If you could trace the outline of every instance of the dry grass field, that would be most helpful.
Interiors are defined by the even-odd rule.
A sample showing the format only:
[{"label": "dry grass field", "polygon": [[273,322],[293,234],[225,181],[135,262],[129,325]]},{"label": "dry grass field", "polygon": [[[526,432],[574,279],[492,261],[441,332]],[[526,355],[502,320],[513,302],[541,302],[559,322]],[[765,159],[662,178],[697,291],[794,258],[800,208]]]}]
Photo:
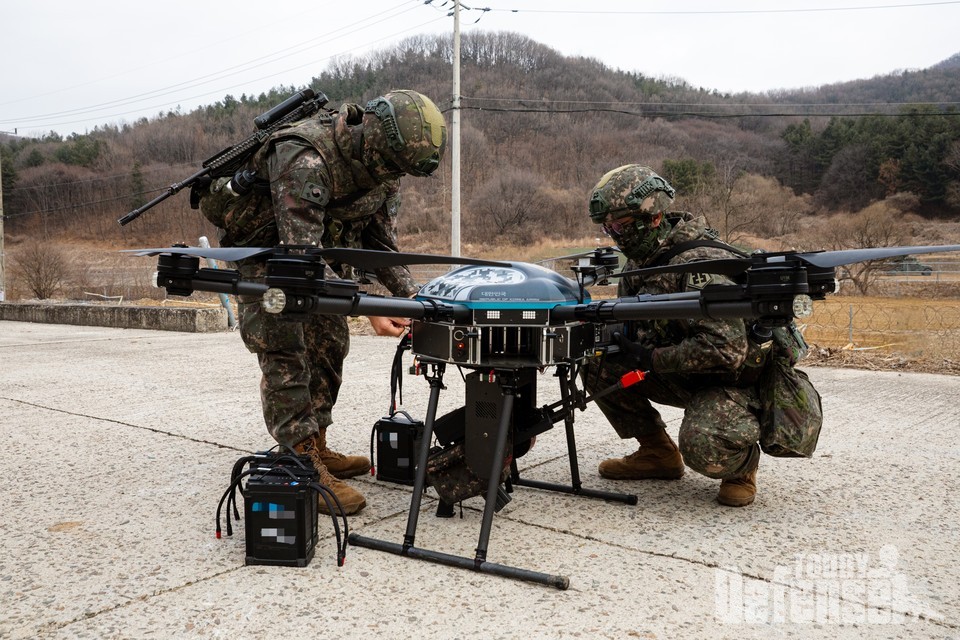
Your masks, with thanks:
[{"label": "dry grass field", "polygon": [[813,315],[801,323],[803,334],[813,348],[808,358],[811,363],[861,368],[896,369],[960,374],[960,298],[948,298],[834,296],[815,304]]}]

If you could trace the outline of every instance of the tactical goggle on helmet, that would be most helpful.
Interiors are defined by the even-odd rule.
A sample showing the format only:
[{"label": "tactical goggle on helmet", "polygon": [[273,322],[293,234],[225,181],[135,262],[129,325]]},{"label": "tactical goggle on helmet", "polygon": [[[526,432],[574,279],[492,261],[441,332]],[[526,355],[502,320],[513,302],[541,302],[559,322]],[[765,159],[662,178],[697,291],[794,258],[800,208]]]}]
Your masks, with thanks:
[{"label": "tactical goggle on helmet", "polygon": [[395,90],[368,102],[365,111],[374,115],[378,120],[385,138],[386,148],[379,150],[383,157],[405,173],[422,177],[431,175],[440,164],[446,145],[446,128],[442,114],[431,100],[418,92],[406,90]]},{"label": "tactical goggle on helmet", "polygon": [[648,167],[634,164],[622,166],[605,174],[593,189],[589,204],[590,217],[595,223],[603,224],[607,230],[615,234],[619,232],[617,220],[628,216],[641,217],[652,216],[668,207],[675,196],[675,191],[666,180],[659,176]]}]

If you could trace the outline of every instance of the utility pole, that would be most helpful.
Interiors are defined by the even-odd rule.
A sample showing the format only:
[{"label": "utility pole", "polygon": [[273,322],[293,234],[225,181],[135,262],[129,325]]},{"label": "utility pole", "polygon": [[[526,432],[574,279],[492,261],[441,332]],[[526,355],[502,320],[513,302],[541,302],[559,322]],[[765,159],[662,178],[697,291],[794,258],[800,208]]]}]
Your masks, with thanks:
[{"label": "utility pole", "polygon": [[451,131],[452,174],[451,197],[451,256],[461,256],[461,242],[460,238],[461,212],[460,180],[461,176],[460,155],[460,24],[459,20],[460,0],[454,0],[453,68],[453,85]]},{"label": "utility pole", "polygon": [[2,182],[2,154],[0,154],[0,303],[5,302],[5,282],[4,259],[4,228],[3,224],[4,220]]},{"label": "utility pole", "polygon": [[[2,179],[2,154],[0,154],[0,303],[5,302],[5,275],[4,234],[4,217],[3,202]],[[0,133],[10,134],[12,132],[0,131]],[[11,134],[17,135],[16,128]]]}]

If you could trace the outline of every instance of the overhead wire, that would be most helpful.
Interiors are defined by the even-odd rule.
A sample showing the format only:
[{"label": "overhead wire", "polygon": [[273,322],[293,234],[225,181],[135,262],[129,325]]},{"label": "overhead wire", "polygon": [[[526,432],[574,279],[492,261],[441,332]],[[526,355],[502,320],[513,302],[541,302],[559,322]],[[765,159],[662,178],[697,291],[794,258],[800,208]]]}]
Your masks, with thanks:
[{"label": "overhead wire", "polygon": [[935,2],[899,3],[898,4],[832,7],[812,7],[769,9],[744,9],[724,10],[720,9],[700,10],[618,10],[608,11],[592,9],[544,9],[477,7],[469,8],[461,6],[465,10],[473,10],[485,12],[520,13],[555,14],[602,15],[682,15],[686,16],[701,15],[779,14],[831,12],[913,8],[960,4],[960,0],[944,0]]},{"label": "overhead wire", "polygon": [[[37,123],[19,124],[29,118],[13,118],[0,120],[0,124],[17,124],[22,128],[55,126],[82,122],[90,119],[51,122],[50,119],[98,113],[119,106],[128,106],[206,84],[212,79],[225,79],[278,61],[327,43],[327,37],[345,30],[348,35],[426,5],[438,11],[449,4],[449,0],[439,5],[430,0],[414,0],[404,7],[397,7],[394,12],[365,18],[313,38],[269,54],[266,59],[260,58],[165,87],[125,98],[74,109],[30,116],[29,120],[41,120]],[[701,15],[759,13],[775,14],[783,13],[871,10],[936,6],[960,4],[960,0],[944,0],[939,2],[901,3],[882,5],[766,9],[700,10],[683,11],[679,10],[654,11],[650,10],[624,10],[606,11],[594,9],[545,9],[481,7],[460,4],[464,11],[523,13],[538,13],[612,15]],[[178,98],[177,102],[187,101],[238,88],[238,84],[190,96]],[[428,22],[391,34],[388,38],[425,26],[433,21]],[[350,51],[344,51],[293,68],[301,68]],[[111,118],[129,115],[131,111],[103,115],[96,117]],[[171,106],[170,102],[137,109],[160,109]],[[270,78],[266,76],[244,82],[257,82]],[[387,38],[382,38],[361,46],[368,46]],[[22,98],[1,104],[8,104],[30,98]]]},{"label": "overhead wire", "polygon": [[841,103],[762,103],[740,102],[711,103],[691,102],[659,102],[655,103],[647,101],[591,100],[577,100],[544,98],[461,96],[461,99],[467,99],[480,102],[489,101],[517,102],[534,103],[538,102],[598,105],[648,105],[652,104],[676,106],[757,107],[781,107],[786,104],[792,107],[810,107],[831,106],[854,107],[889,106],[940,105],[960,106],[960,101],[867,102]]},{"label": "overhead wire", "polygon": [[563,109],[559,108],[550,109],[532,108],[507,108],[461,105],[459,109],[489,112],[514,113],[535,113],[558,114],[589,113],[611,113],[641,117],[692,117],[712,119],[757,117],[808,117],[812,116],[835,117],[845,116],[852,117],[878,116],[883,117],[927,117],[960,116],[960,112],[955,113],[925,112],[889,113],[869,112],[853,113],[847,112],[802,114],[804,113],[772,112],[742,113],[714,113],[687,111],[631,111],[622,109],[598,108]]},{"label": "overhead wire", "polygon": [[[365,22],[371,23],[328,40],[322,40],[304,47],[318,38],[312,39],[271,54],[273,58],[266,61],[260,58],[186,81],[126,98],[76,109],[33,116],[32,119],[42,121],[23,124],[26,118],[0,120],[0,124],[16,125],[20,128],[38,128],[80,123],[91,118],[51,122],[49,118],[76,116],[101,112],[112,107],[127,106],[168,95],[184,89],[195,88],[211,82],[207,79],[225,79],[329,43],[342,37],[380,23],[417,8],[416,4],[392,14],[372,16],[330,32],[323,37]],[[293,67],[285,67],[284,72],[315,65],[335,57],[349,54],[358,48],[365,48],[426,26],[445,18],[438,17],[349,48]],[[170,101],[146,107],[140,107],[136,110],[95,116],[103,119],[114,118],[145,110],[171,107]],[[186,97],[178,97],[176,103],[188,101],[238,88],[243,85],[233,85]],[[272,77],[268,75],[244,80],[244,84],[259,82]],[[283,55],[278,55],[298,47],[299,50]]]},{"label": "overhead wire", "polygon": [[[194,56],[206,50],[219,48],[225,43],[260,33],[278,24],[283,24],[287,19],[286,15],[280,20],[268,23],[257,22],[256,27],[248,31],[234,34],[229,37],[208,44],[204,46],[167,57],[153,60],[150,63],[122,70],[114,73],[71,85],[58,85],[50,91],[44,93],[24,96],[11,100],[0,102],[0,106],[5,106],[16,103],[66,92],[93,84],[127,75],[170,62],[181,58]],[[318,6],[308,12],[318,11],[322,8]]]},{"label": "overhead wire", "polygon": [[[327,44],[326,37],[353,26],[368,21],[370,17],[362,20],[269,54],[187,80],[153,90],[114,100],[80,108],[35,115],[35,119],[90,113],[117,106],[123,106],[166,95],[185,89],[193,88],[206,84],[212,79],[216,80],[229,77],[279,61],[307,50]],[[386,15],[364,27],[374,25],[411,10],[405,9],[398,13]],[[358,29],[343,35],[348,35],[360,30]],[[0,123],[9,122],[1,119]]]},{"label": "overhead wire", "polygon": [[[540,113],[547,114],[610,113],[641,117],[692,117],[715,118],[821,116],[843,116],[856,117],[870,115],[895,116],[958,115],[939,113],[787,113],[779,112],[757,113],[706,113],[702,111],[652,110],[635,111],[598,107],[573,109],[569,108],[500,107],[461,105],[461,109],[497,113]],[[180,88],[191,88],[205,84],[207,78],[226,78],[294,55],[326,43],[322,38],[369,21],[373,16],[270,54],[273,59],[265,61],[261,58],[149,92],[85,108],[45,114],[41,117],[72,114],[76,115],[105,109],[111,105],[122,106],[169,94]],[[525,13],[538,13],[672,15],[763,13],[786,13],[905,8],[960,4],[960,0],[847,7],[796,8],[747,10],[659,11],[637,10],[613,11],[546,9],[503,9],[488,7],[471,7],[461,4],[461,8],[467,11]],[[491,98],[462,96],[462,100],[532,103],[641,106],[702,108],[763,107],[794,108],[888,106],[924,105],[955,106],[960,102],[902,103],[857,103],[831,104],[805,103],[794,104],[774,103],[659,103],[602,101],[554,100],[539,98]],[[433,6],[433,0],[412,0],[413,5],[375,21],[370,26],[412,10],[419,4],[430,5],[439,12],[448,2]],[[131,194],[70,206],[74,207],[106,203],[163,190],[159,188],[136,194]],[[368,46],[443,18],[438,18],[362,45]],[[9,214],[5,217],[52,212],[56,208],[16,214]],[[91,178],[90,181],[103,181],[123,176]],[[40,126],[75,123],[81,121],[44,123]],[[65,185],[82,183],[87,181],[75,181],[58,184]],[[191,100],[210,93],[180,99]],[[104,117],[116,117],[130,112],[125,112]],[[328,59],[347,52],[341,52],[322,59]],[[0,120],[1,124],[20,120]],[[225,91],[236,86],[217,90]],[[353,33],[367,26],[346,33]],[[312,62],[296,67],[309,66]],[[442,108],[446,113],[451,108]],[[267,79],[263,77],[252,81]]]},{"label": "overhead wire", "polygon": [[[562,114],[609,113],[639,117],[669,117],[716,118],[771,117],[809,117],[813,116],[834,117],[859,117],[870,116],[893,117],[917,117],[960,116],[960,112],[910,112],[888,113],[869,112],[853,113],[775,113],[771,112],[761,113],[710,114],[694,112],[668,111],[631,111],[624,109],[592,108],[570,109],[553,108],[549,109],[521,108],[479,107],[461,105],[460,109],[492,113],[519,113]],[[165,190],[167,186],[147,190],[94,201],[77,203],[71,205],[4,215],[6,219],[25,215],[51,213],[56,211],[125,200],[138,196],[145,196]],[[123,174],[101,178],[44,185],[45,188],[128,177]],[[452,106],[438,106],[441,112],[446,113],[452,110]],[[38,187],[14,187],[11,191],[18,189],[31,190]],[[850,103],[850,106],[858,106],[869,105],[874,103]],[[570,101],[562,100],[554,102],[577,102],[590,104],[590,101]],[[471,99],[492,101],[498,98],[468,98]],[[535,99],[530,102],[551,102],[546,99]],[[633,102],[629,105],[657,104]],[[665,103],[669,104],[686,105],[690,103]],[[507,100],[523,101],[524,99],[512,98]],[[806,106],[836,106],[812,104]],[[618,104],[613,101],[600,104]],[[181,163],[185,166],[194,166],[188,163]],[[904,103],[904,105],[912,105],[917,103]],[[440,104],[450,105],[449,101]],[[942,104],[940,103],[921,103],[925,104]],[[950,105],[960,104],[951,102]]]}]

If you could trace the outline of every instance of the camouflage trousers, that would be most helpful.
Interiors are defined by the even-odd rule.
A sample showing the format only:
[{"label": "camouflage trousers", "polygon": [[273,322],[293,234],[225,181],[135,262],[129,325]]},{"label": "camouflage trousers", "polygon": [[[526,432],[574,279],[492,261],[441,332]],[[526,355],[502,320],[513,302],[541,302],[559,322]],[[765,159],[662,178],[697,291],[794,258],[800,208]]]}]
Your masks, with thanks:
[{"label": "camouflage trousers", "polygon": [[[708,477],[720,479],[736,477],[755,467],[759,458],[759,398],[755,387],[740,388],[731,386],[704,386],[702,375],[695,380],[679,375],[650,375],[646,380],[597,400],[597,405],[622,439],[636,438],[667,428],[661,416],[652,403],[683,408],[684,413],[679,433],[679,447],[685,463],[690,468]],[[582,376],[587,391],[596,392],[616,383],[619,378],[632,369],[621,356],[613,355],[606,358],[600,370],[594,363],[583,368]]]},{"label": "camouflage trousers", "polygon": [[[292,446],[332,423],[332,411],[342,383],[343,362],[349,351],[349,332],[346,318],[338,316],[314,315],[304,322],[293,322],[263,311],[258,299],[240,295],[238,306],[241,336],[249,351],[256,355],[262,372],[261,397],[263,416],[269,433],[277,442]],[[262,276],[262,264],[241,266],[245,279]]]}]

